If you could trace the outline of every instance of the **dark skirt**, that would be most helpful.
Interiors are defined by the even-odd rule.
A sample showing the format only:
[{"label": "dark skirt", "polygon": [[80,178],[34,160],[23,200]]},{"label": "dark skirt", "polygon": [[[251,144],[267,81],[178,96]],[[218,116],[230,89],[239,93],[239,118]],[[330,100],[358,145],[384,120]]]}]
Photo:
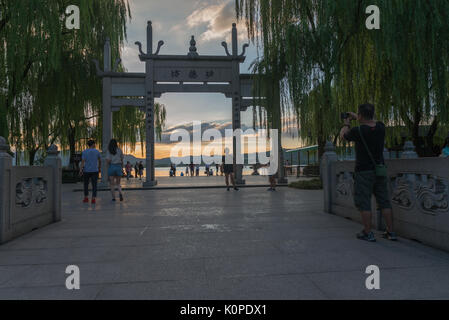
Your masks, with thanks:
[{"label": "dark skirt", "polygon": [[225,164],[224,167],[224,173],[226,174],[233,173],[233,165],[231,164]]}]

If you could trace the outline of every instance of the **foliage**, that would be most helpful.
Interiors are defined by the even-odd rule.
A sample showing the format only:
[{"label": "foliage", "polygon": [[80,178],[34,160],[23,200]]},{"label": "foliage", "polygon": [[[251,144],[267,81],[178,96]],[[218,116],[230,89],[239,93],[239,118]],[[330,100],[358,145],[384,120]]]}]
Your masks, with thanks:
[{"label": "foliage", "polygon": [[[250,37],[258,43],[263,54],[263,58],[288,84],[285,91],[281,90],[286,100],[291,102],[296,112],[301,137],[319,145],[321,155],[326,139],[335,140],[341,124],[339,117],[340,112],[356,110],[358,105],[369,101],[376,105],[378,119],[400,130],[391,130],[390,145],[404,134],[413,139],[420,155],[428,155],[433,146],[434,135],[445,131],[449,122],[448,100],[449,32],[449,2],[444,0],[429,1],[409,0],[236,0],[237,15],[246,21]],[[381,30],[367,30],[364,23],[367,17],[365,10],[370,4],[379,6],[381,14]],[[428,125],[425,138],[419,138],[419,128]]]},{"label": "foliage", "polygon": [[309,180],[301,180],[293,182],[289,184],[289,187],[292,188],[307,190],[319,190],[323,188],[322,183],[323,182],[319,179],[313,179]]},{"label": "foliage", "polygon": [[[131,18],[128,0],[0,0],[0,135],[6,137],[17,151],[27,150],[31,165],[34,160],[34,156],[38,149],[47,149],[51,143],[58,143],[62,149],[69,148],[71,154],[85,145],[88,138],[95,138],[101,145],[101,112],[102,106],[101,79],[97,77],[92,60],[103,56],[103,45],[107,37],[111,39],[112,62],[120,56],[123,43],[126,38],[126,22]],[[127,107],[114,115],[114,132],[122,143],[129,143],[133,149],[141,135],[144,113]],[[77,5],[80,9],[80,30],[68,30],[65,26],[65,9],[70,5]],[[165,115],[156,114],[158,126],[163,127]]]}]

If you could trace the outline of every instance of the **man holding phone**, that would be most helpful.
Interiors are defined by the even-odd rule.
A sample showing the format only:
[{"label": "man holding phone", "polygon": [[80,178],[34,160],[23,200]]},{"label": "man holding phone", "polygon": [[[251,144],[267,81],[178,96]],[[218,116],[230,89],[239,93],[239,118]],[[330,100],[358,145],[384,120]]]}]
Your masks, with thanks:
[{"label": "man holding phone", "polygon": [[[358,109],[358,114],[350,112],[341,114],[344,125],[340,133],[340,137],[345,140],[355,142],[356,160],[354,183],[354,201],[355,205],[361,213],[364,230],[357,234],[357,238],[372,242],[376,241],[371,228],[372,214],[371,209],[371,198],[374,193],[378,206],[381,210],[385,220],[387,231],[382,235],[388,239],[394,241],[398,239],[393,231],[391,204],[388,191],[386,168],[383,155],[385,140],[385,125],[381,122],[374,120],[375,107],[371,104],[361,104]],[[358,120],[361,126],[351,128],[351,120]]]}]

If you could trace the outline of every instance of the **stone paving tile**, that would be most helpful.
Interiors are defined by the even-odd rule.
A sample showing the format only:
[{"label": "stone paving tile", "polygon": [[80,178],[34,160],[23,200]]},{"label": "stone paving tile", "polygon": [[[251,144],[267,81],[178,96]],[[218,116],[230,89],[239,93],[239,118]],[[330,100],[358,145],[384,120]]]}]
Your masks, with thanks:
[{"label": "stone paving tile", "polygon": [[[42,265],[33,266],[0,285],[1,289],[10,288],[31,288],[55,286],[53,287],[61,286],[65,287],[66,280],[68,276],[65,272],[67,267],[71,263],[66,263],[62,264]],[[120,277],[120,272],[124,272],[124,270],[119,263],[78,263],[77,265],[80,271],[80,280],[81,286],[90,285],[100,285],[106,283],[112,283],[117,281]]]},{"label": "stone paving tile", "polygon": [[62,286],[46,287],[22,288],[0,288],[0,299],[3,300],[92,300],[96,298],[102,287],[103,286],[84,286],[79,290],[67,290],[63,284]]},{"label": "stone paving tile", "polygon": [[326,298],[323,292],[305,275],[292,275],[284,276],[245,277],[241,277],[222,279],[209,279],[210,286],[215,290],[211,295],[211,299],[226,300],[232,299],[243,300],[321,300]]},{"label": "stone paving tile", "polygon": [[24,236],[4,244],[0,246],[0,255],[2,251],[21,250],[27,250],[48,249],[69,248],[73,246],[74,238],[63,238],[56,241],[48,241],[48,239],[44,239],[35,237]]},{"label": "stone paving tile", "polygon": [[75,264],[85,262],[109,262],[120,261],[126,258],[128,252],[119,247],[95,247],[91,248],[63,248],[51,249],[29,250],[13,250],[0,252],[0,265],[28,265],[51,264],[65,263],[70,264]]},{"label": "stone paving tile", "polygon": [[269,255],[278,254],[279,250],[270,243],[262,241],[239,241],[231,240],[224,242],[215,239],[211,239],[206,242],[195,241],[189,240],[182,242],[166,243],[157,245],[143,246],[138,246],[130,249],[133,255],[142,256],[150,252],[160,260],[175,259],[195,259],[202,258],[225,257],[237,256],[260,255]]},{"label": "stone paving tile", "polygon": [[436,268],[406,268],[386,269],[380,268],[380,290],[368,290],[364,284],[368,276],[363,269],[358,272],[348,272],[316,273],[307,275],[327,296],[333,299],[433,299],[433,297],[444,297],[449,298],[449,267],[440,267]]},{"label": "stone paving tile", "polygon": [[32,268],[29,266],[0,266],[0,286],[16,276],[21,274],[27,271]]},{"label": "stone paving tile", "polygon": [[205,281],[206,277],[204,265],[204,261],[201,259],[191,259],[181,260],[177,259],[165,260],[161,260],[157,257],[153,256],[151,252],[146,256],[134,256],[121,263],[114,264],[114,267],[118,267],[119,271],[117,281],[120,282],[135,282],[160,281],[188,280],[193,281]]},{"label": "stone paving tile", "polygon": [[34,234],[35,238],[47,239],[50,241],[59,241],[60,239],[64,239],[68,237],[75,238],[80,237],[93,236],[98,237],[103,236],[108,237],[112,235],[122,236],[129,235],[139,235],[143,227],[139,226],[130,228],[117,226],[113,227],[98,227],[102,225],[100,223],[96,224],[92,224],[91,227],[77,228],[64,228],[48,230],[44,229],[47,227],[37,230],[41,232]]},{"label": "stone paving tile", "polygon": [[162,281],[140,282],[117,283],[105,285],[97,297],[97,299],[102,300],[163,300],[204,300],[211,299],[214,293],[209,287],[205,280],[197,281],[187,280],[180,280],[176,281]]},{"label": "stone paving tile", "polygon": [[306,272],[299,265],[296,257],[280,254],[275,255],[249,256],[224,257],[216,258],[206,258],[205,261],[206,272],[209,278],[231,278],[247,276],[256,276],[277,275],[296,274]]}]

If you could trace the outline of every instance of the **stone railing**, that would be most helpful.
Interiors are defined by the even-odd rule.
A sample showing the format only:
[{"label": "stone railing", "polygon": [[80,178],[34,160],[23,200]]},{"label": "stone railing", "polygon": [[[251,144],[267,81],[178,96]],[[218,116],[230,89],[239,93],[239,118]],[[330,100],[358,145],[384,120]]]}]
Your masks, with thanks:
[{"label": "stone railing", "polygon": [[[393,216],[395,231],[401,236],[419,241],[432,246],[449,251],[449,158],[417,158],[412,142],[407,142],[404,147],[404,151],[401,158],[391,160],[386,158],[386,164],[388,168],[389,191],[393,209]],[[324,208],[326,212],[355,220],[361,222],[361,216],[353,204],[354,184],[354,161],[338,161],[334,146],[329,142],[326,146],[321,165],[324,190]],[[379,230],[384,230],[384,225],[380,212],[373,214],[373,226]],[[377,208],[373,196],[372,203],[372,209]]]},{"label": "stone railing", "polygon": [[0,244],[38,228],[57,221],[61,220],[61,161],[57,147],[53,145],[49,148],[47,157],[43,166],[30,166],[26,167],[12,166],[12,157],[6,152],[10,149],[6,143],[4,138],[0,136]]}]

